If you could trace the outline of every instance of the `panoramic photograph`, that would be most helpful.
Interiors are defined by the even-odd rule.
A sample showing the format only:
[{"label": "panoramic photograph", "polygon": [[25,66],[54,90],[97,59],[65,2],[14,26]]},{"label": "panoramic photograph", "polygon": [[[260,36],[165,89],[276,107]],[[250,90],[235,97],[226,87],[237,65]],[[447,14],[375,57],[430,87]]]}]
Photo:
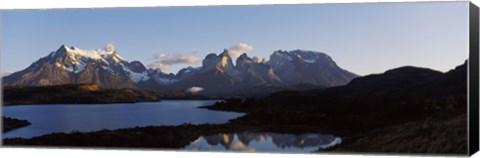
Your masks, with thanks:
[{"label": "panoramic photograph", "polygon": [[0,58],[2,128],[2,147],[43,147],[193,151],[281,153],[360,153],[468,155],[467,114],[467,67],[469,55],[469,2],[416,2],[412,3],[370,3],[322,4],[164,7],[67,9],[19,10],[1,10]]}]

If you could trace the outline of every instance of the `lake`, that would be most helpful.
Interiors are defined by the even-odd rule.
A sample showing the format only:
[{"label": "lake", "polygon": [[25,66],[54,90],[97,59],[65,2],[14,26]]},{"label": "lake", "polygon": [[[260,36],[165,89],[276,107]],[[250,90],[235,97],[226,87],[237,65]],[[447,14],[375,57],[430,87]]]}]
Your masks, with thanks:
[{"label": "lake", "polygon": [[208,123],[213,124],[219,124],[224,123],[231,119],[244,115],[243,113],[216,111],[198,108],[196,107],[215,104],[216,100],[166,100],[159,102],[148,102],[120,104],[66,104],[44,105],[29,105],[11,106],[3,107],[3,116],[31,121],[31,125],[4,133],[3,138],[21,137],[25,138],[29,138],[55,132],[64,132],[79,131],[81,132],[94,131],[105,129],[114,129],[153,125],[180,125],[185,123],[200,124]]},{"label": "lake", "polygon": [[221,133],[202,136],[185,147],[184,150],[203,151],[221,151],[244,152],[271,152],[294,153],[307,153],[335,146],[341,143],[342,139],[333,135],[317,133],[290,134],[286,133],[258,132],[242,132],[240,133]]}]

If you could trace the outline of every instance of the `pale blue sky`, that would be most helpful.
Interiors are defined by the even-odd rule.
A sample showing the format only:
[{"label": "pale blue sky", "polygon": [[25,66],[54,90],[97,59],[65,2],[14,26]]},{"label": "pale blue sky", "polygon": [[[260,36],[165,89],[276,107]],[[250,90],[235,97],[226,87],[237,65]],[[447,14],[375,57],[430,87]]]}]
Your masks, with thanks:
[{"label": "pale blue sky", "polygon": [[[12,10],[2,11],[1,46],[1,72],[14,72],[25,68],[33,62],[55,50],[62,44],[87,49],[103,48],[107,43],[113,43],[120,55],[130,61],[139,60],[146,65],[153,63],[153,55],[161,53],[169,55],[182,54],[191,55],[203,59],[208,52],[218,53],[239,43],[245,43],[254,47],[253,51],[248,52],[249,56],[267,57],[275,50],[288,50],[301,49],[318,51],[327,53],[343,68],[361,75],[384,72],[385,70],[407,65],[426,67],[442,71],[447,71],[464,62],[468,57],[468,2],[424,2],[420,3],[377,3],[343,4],[290,5],[181,7],[88,9],[24,10]],[[169,66],[168,72],[176,72],[187,64],[178,64]],[[201,62],[193,65],[199,66]]]}]

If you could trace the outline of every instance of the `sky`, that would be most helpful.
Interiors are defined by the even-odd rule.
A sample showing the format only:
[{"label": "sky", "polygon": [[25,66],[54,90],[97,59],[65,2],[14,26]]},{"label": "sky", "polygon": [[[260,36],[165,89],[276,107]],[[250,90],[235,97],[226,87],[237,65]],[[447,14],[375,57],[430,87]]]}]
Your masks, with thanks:
[{"label": "sky", "polygon": [[421,2],[417,3],[369,3],[347,4],[283,5],[237,6],[179,7],[127,8],[64,9],[42,10],[1,10],[0,73],[19,71],[26,68],[33,62],[57,49],[63,44],[84,49],[98,49],[110,45],[114,45],[119,55],[129,61],[139,60],[147,66],[161,69],[167,72],[175,72],[186,66],[200,66],[203,58],[209,53],[220,53],[225,49],[231,50],[233,57],[245,52],[251,57],[267,58],[276,50],[292,50],[299,49],[323,52],[329,55],[341,67],[356,74],[363,75],[382,72],[396,67],[407,66],[425,67],[445,72],[463,63],[468,57],[468,2]]}]

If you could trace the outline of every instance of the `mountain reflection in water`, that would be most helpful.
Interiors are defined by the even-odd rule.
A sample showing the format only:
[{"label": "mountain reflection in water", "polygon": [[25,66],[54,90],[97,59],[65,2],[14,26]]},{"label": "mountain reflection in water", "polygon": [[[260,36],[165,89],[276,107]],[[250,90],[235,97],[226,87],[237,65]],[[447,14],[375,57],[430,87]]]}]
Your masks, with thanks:
[{"label": "mountain reflection in water", "polygon": [[224,133],[202,136],[184,148],[186,150],[213,151],[229,151],[252,152],[302,152],[300,153],[310,152],[331,147],[341,143],[341,138],[331,135],[315,133],[308,133],[296,135],[294,134],[289,134],[265,132],[244,132],[242,133]]}]

